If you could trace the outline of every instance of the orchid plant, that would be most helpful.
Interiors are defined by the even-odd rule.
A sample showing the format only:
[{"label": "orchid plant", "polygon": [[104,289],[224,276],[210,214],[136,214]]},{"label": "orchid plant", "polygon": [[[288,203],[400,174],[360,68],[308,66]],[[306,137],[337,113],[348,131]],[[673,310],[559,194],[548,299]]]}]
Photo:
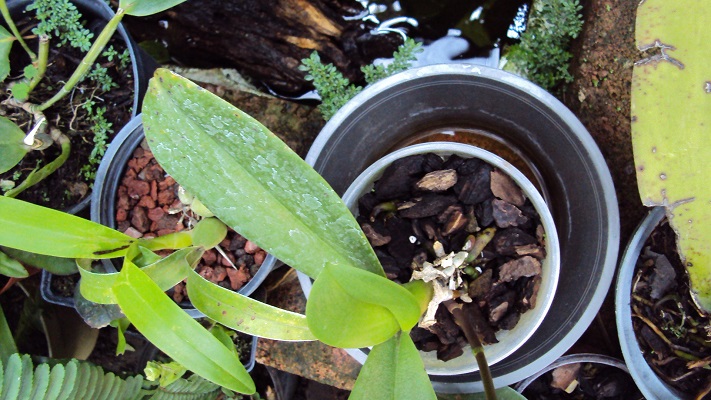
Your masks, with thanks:
[{"label": "orchid plant", "polygon": [[[433,399],[437,398],[409,331],[418,323],[432,297],[432,286],[420,280],[401,285],[387,279],[377,257],[352,214],[324,179],[264,126],[228,103],[191,82],[164,69],[159,69],[150,83],[144,106],[144,130],[149,146],[164,169],[218,218],[204,218],[193,230],[151,239],[135,239],[95,223],[17,200],[0,197],[0,217],[6,222],[0,230],[0,245],[31,252],[77,260],[82,276],[80,291],[91,302],[118,305],[135,328],[170,357],[193,372],[228,389],[244,393],[254,393],[254,384],[229,347],[189,317],[163,292],[185,278],[193,306],[219,324],[238,331],[270,339],[294,341],[318,340],[339,348],[373,347],[350,394],[352,399]],[[315,279],[304,315],[281,310],[220,287],[202,278],[192,269],[203,252],[223,239],[225,227],[222,222],[291,266]],[[488,399],[497,398],[476,333],[465,329],[482,371]],[[123,256],[123,267],[119,273],[103,274],[92,271],[90,259]],[[181,249],[163,259],[153,251],[165,248]],[[509,388],[497,392],[505,398],[519,398]],[[450,310],[456,318],[467,318],[456,307]]]}]

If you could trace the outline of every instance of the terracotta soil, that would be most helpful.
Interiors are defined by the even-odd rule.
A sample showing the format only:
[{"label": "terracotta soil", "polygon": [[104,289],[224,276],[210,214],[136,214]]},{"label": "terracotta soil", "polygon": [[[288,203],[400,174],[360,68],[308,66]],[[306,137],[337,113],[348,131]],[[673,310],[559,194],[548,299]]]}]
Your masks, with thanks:
[{"label": "terracotta soil", "polygon": [[[44,111],[45,116],[52,126],[69,137],[72,145],[69,160],[48,178],[20,194],[18,198],[37,204],[57,209],[66,209],[78,203],[89,195],[94,178],[85,178],[81,172],[82,168],[89,163],[90,155],[94,147],[93,125],[86,109],[82,105],[94,101],[93,110],[102,107],[106,109],[104,116],[111,125],[113,132],[107,140],[107,145],[111,138],[131,119],[134,91],[134,78],[131,71],[131,64],[122,69],[116,57],[109,61],[107,57],[100,56],[96,62],[107,69],[108,74],[117,86],[109,91],[104,91],[93,81],[86,79],[77,85],[76,89],[53,106]],[[32,93],[30,99],[32,103],[39,104],[53,96],[74,71],[84,55],[80,51],[63,46],[60,53],[56,39],[50,49],[46,76]],[[31,152],[14,168],[0,176],[0,180],[11,180],[18,184],[37,167],[43,166],[55,159],[60,153],[60,145],[55,144],[44,150]],[[29,132],[33,125],[27,113],[0,103],[0,113],[13,121],[25,132]],[[12,70],[9,77],[21,77],[23,69],[30,61],[19,46],[13,46],[11,57]],[[126,48],[126,43],[116,34],[109,43],[120,55]],[[30,29],[28,25],[31,21],[26,20],[17,24],[19,29]],[[2,87],[2,98],[10,98],[10,93],[6,86]],[[32,49],[36,44],[31,40],[28,44]],[[99,32],[94,30],[95,38]],[[98,162],[93,168],[98,167]]]},{"label": "terracotta soil", "polygon": [[[117,191],[116,216],[117,229],[135,238],[148,238],[160,236],[190,228],[196,221],[196,215],[179,201],[177,194],[178,185],[174,179],[166,174],[144,142],[134,150],[132,158],[128,161],[127,166]],[[223,287],[238,291],[252,278],[264,261],[266,253],[253,243],[229,228],[228,235],[219,245],[226,257],[215,249],[206,250],[196,270],[204,278]],[[179,303],[183,302],[187,295],[183,281],[171,291],[172,298]]]}]

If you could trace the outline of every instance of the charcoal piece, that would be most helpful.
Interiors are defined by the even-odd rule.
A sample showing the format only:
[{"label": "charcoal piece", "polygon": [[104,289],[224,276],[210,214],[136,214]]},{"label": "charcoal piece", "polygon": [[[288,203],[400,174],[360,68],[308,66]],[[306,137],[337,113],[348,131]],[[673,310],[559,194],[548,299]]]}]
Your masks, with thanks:
[{"label": "charcoal piece", "polygon": [[442,346],[438,339],[434,336],[433,335],[433,339],[427,340],[423,342],[420,342],[418,348],[422,351],[426,352],[435,351],[439,349]]},{"label": "charcoal piece", "polygon": [[493,299],[489,302],[489,321],[494,324],[504,317],[513,306],[515,302],[516,294],[511,290],[509,290],[502,295],[501,295]]},{"label": "charcoal piece", "polygon": [[412,186],[418,179],[416,175],[422,172],[422,167],[424,159],[424,155],[413,155],[396,160],[386,168],[379,180],[375,182],[374,187],[376,197],[381,200],[390,200],[407,195],[409,193]]},{"label": "charcoal piece", "polygon": [[[651,288],[650,297],[655,300],[659,299],[676,287],[676,273],[668,258],[662,254],[657,254],[653,256],[654,262],[654,269],[650,279],[650,284]],[[646,251],[645,255],[654,254],[650,251]]]},{"label": "charcoal piece", "polygon": [[[409,268],[412,259],[416,248],[416,238],[412,229],[410,222],[399,218],[391,218],[387,220],[385,225],[390,233],[392,239],[386,246],[387,252],[396,260],[399,267],[404,268]],[[415,238],[414,242],[411,238]]]},{"label": "charcoal piece", "polygon": [[467,318],[467,322],[478,336],[483,345],[489,344],[498,343],[493,329],[489,324],[486,317],[484,315],[477,304],[473,303],[463,303],[463,310]]},{"label": "charcoal piece", "polygon": [[416,250],[412,261],[411,268],[420,270],[423,266],[424,262],[428,260],[428,255],[427,251],[421,248]]},{"label": "charcoal piece", "polygon": [[372,223],[367,223],[360,225],[366,237],[370,241],[371,246],[376,247],[382,246],[387,244],[391,241],[392,237],[390,236],[389,232],[382,223],[376,222]]},{"label": "charcoal piece", "polygon": [[469,284],[468,293],[470,297],[476,301],[477,300],[484,299],[487,294],[491,289],[493,281],[493,272],[491,269],[487,269],[478,277]]},{"label": "charcoal piece", "polygon": [[449,251],[457,252],[461,251],[469,235],[470,234],[463,230],[458,230],[460,231],[455,232],[449,236],[449,244],[450,246]]},{"label": "charcoal piece", "polygon": [[437,170],[428,173],[415,183],[415,189],[427,192],[443,192],[454,186],[456,184],[458,177],[456,171],[451,169],[445,170]]},{"label": "charcoal piece", "polygon": [[535,308],[537,299],[537,295],[539,291],[542,281],[541,275],[537,275],[527,280],[524,289],[521,293],[522,296],[519,303],[522,311]]},{"label": "charcoal piece", "polygon": [[540,218],[538,212],[530,201],[528,198],[522,206],[517,206],[525,216],[535,220],[539,220]]},{"label": "charcoal piece", "polygon": [[434,153],[426,153],[424,156],[424,162],[423,160],[422,170],[424,173],[428,173],[434,171],[443,169],[444,161],[440,156]]},{"label": "charcoal piece", "polygon": [[467,205],[464,210],[465,215],[467,219],[467,224],[464,229],[469,233],[473,233],[479,231],[480,229],[475,212],[473,205]]},{"label": "charcoal piece", "polygon": [[453,154],[443,163],[442,168],[443,169],[453,169],[457,170],[461,164],[465,161],[465,159],[455,154]]},{"label": "charcoal piece", "polygon": [[521,314],[515,311],[511,311],[507,315],[500,319],[497,325],[499,329],[506,330],[511,330],[516,326],[520,319]]},{"label": "charcoal piece", "polygon": [[440,214],[450,206],[456,202],[456,198],[450,195],[432,194],[425,194],[415,205],[399,212],[399,215],[404,218],[421,218],[433,216]]},{"label": "charcoal piece", "polygon": [[496,223],[499,228],[504,228],[521,226],[528,222],[529,218],[522,214],[521,210],[514,205],[505,201],[498,199],[494,199],[492,202],[492,208],[493,210],[492,215]]},{"label": "charcoal piece", "polygon": [[665,342],[650,328],[646,324],[638,331],[642,338],[648,345],[652,349],[654,354],[661,360],[671,355],[671,351]]},{"label": "charcoal piece", "polygon": [[450,206],[442,213],[437,218],[438,222],[443,225],[442,230],[441,229],[443,235],[447,236],[464,229],[468,222],[467,218],[464,214],[461,206],[457,204]]},{"label": "charcoal piece", "polygon": [[462,347],[455,343],[444,346],[441,346],[437,351],[437,358],[442,361],[448,361],[458,357],[462,355],[463,351]]},{"label": "charcoal piece", "polygon": [[460,334],[460,329],[455,322],[451,314],[444,305],[440,304],[435,315],[437,323],[427,328],[428,329],[437,336],[440,342],[445,345],[456,343],[457,338]]},{"label": "charcoal piece", "polygon": [[369,192],[360,197],[358,201],[358,205],[359,215],[365,217],[371,215],[372,211],[380,202],[373,192]]},{"label": "charcoal piece", "polygon": [[475,213],[479,226],[484,227],[490,226],[494,223],[492,198],[489,198],[475,206]]},{"label": "charcoal piece", "polygon": [[477,204],[494,196],[492,195],[490,184],[490,174],[492,167],[487,164],[484,164],[470,175],[462,175],[455,186],[455,190],[458,194],[459,200],[466,204]]},{"label": "charcoal piece", "polygon": [[432,339],[437,340],[435,335],[433,333],[426,329],[415,326],[410,332],[410,336],[413,342],[422,342],[427,341]]},{"label": "charcoal piece", "polygon": [[431,218],[422,219],[418,220],[420,222],[420,226],[427,238],[431,240],[435,240],[438,236],[437,232],[436,223]]},{"label": "charcoal piece", "polygon": [[478,171],[482,166],[486,164],[486,162],[480,159],[476,158],[469,158],[464,160],[457,168],[457,172],[462,175],[470,175]]},{"label": "charcoal piece", "polygon": [[537,239],[518,228],[508,228],[506,229],[502,229],[497,231],[492,241],[495,247],[496,252],[502,255],[506,255],[511,256],[516,254],[516,247],[526,245],[537,243]]},{"label": "charcoal piece", "polygon": [[510,176],[499,170],[495,170],[491,172],[491,188],[493,195],[500,199],[519,207],[523,206],[526,199],[521,189],[513,180]]},{"label": "charcoal piece", "polygon": [[542,271],[540,261],[530,256],[525,256],[518,259],[513,260],[506,263],[501,266],[499,272],[499,281],[508,282],[514,281],[522,277],[528,277],[540,275]]}]

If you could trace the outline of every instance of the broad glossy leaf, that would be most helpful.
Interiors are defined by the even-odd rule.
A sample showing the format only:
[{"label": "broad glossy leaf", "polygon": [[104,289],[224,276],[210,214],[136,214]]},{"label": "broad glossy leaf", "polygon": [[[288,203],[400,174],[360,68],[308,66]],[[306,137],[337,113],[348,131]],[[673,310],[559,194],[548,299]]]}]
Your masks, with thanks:
[{"label": "broad glossy leaf", "polygon": [[0,274],[8,277],[17,278],[25,278],[29,276],[29,273],[21,263],[5,254],[4,252],[0,251]]},{"label": "broad glossy leaf", "polygon": [[338,196],[316,172],[263,125],[225,101],[187,80],[164,69],[158,69],[150,84],[144,103],[144,132],[155,157],[171,176],[206,205],[219,219],[279,259],[312,277],[316,277],[327,261],[362,268],[383,276],[384,272],[368,242],[354,218]]},{"label": "broad glossy leaf", "polygon": [[683,265],[692,265],[687,269],[691,283],[691,292],[700,307],[711,313],[711,223],[711,187],[709,183],[711,148],[708,141],[711,134],[711,77],[709,73],[708,57],[711,32],[706,26],[711,9],[711,2],[690,0],[645,0],[637,9],[635,36],[638,48],[646,50],[651,57],[634,64],[631,93],[632,126],[631,131],[640,198],[646,206],[666,206],[670,224],[677,234],[677,245]]},{"label": "broad glossy leaf", "polygon": [[[30,147],[24,144],[25,133],[10,120],[5,117],[0,117],[0,173],[6,172],[14,167],[29,151]],[[2,40],[0,37],[0,53],[2,50]],[[2,64],[0,61],[0,69]]]},{"label": "broad glossy leaf", "polygon": [[360,372],[350,396],[350,400],[371,400],[375,399],[390,400],[406,399],[411,400],[435,400],[436,396],[419,353],[407,332],[400,332],[385,342],[373,347]]},{"label": "broad glossy leaf", "polygon": [[209,282],[192,270],[188,275],[187,286],[193,306],[202,312],[208,317],[232,329],[252,335],[276,340],[303,341],[316,339],[309,329],[304,315],[299,314],[277,308],[242,295]]},{"label": "broad glossy leaf", "polygon": [[176,304],[144,273],[138,268],[130,263],[125,264],[113,289],[118,303],[130,321],[148,340],[174,360],[200,376],[226,388],[243,393],[250,394],[255,392],[254,383],[240,361],[218,340],[195,320],[189,316]]},{"label": "broad glossy leaf", "polygon": [[[0,82],[4,81],[10,73],[10,62],[9,57],[11,49],[13,42],[17,39],[4,27],[0,25]],[[0,174],[5,171],[0,170]]]},{"label": "broad glossy leaf", "polygon": [[[164,291],[170,289],[185,278],[203,254],[204,249],[191,247],[179,250],[141,269]],[[116,300],[113,295],[112,288],[117,280],[120,273],[97,273],[91,271],[89,265],[78,263],[81,276],[80,292],[86,299],[99,304],[115,304]],[[124,267],[128,264],[135,265],[127,256],[124,260]]]},{"label": "broad glossy leaf", "polygon": [[78,272],[76,264],[73,259],[67,258],[56,257],[38,254],[28,252],[7,247],[0,246],[0,250],[9,256],[25,264],[38,268],[44,269],[55,275],[67,275]]},{"label": "broad glossy leaf", "polygon": [[187,0],[121,0],[119,3],[119,7],[126,10],[126,14],[134,16],[145,16],[155,14],[166,10]]},{"label": "broad glossy leaf", "polygon": [[205,218],[198,222],[191,232],[194,246],[201,246],[207,249],[217,246],[226,237],[227,231],[226,225],[217,218]]},{"label": "broad glossy leaf", "polygon": [[0,220],[2,224],[0,231],[0,245],[40,254],[68,258],[109,258],[123,255],[134,239],[122,233],[88,220],[65,213],[7,197],[0,196]]},{"label": "broad glossy leaf", "polygon": [[[328,264],[313,284],[306,308],[307,321],[310,329],[319,340],[334,347],[349,348],[371,346],[386,341],[401,329],[400,319],[409,330],[416,323],[420,315],[418,303],[407,290],[386,279],[362,270],[348,267],[333,266]],[[394,311],[399,314],[401,318],[395,318]],[[395,285],[397,289],[390,285]]]}]

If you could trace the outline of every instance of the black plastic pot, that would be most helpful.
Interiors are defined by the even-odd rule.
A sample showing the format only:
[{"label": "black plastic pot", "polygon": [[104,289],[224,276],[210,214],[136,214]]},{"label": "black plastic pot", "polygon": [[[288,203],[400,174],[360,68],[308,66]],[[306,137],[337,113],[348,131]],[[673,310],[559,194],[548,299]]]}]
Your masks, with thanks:
[{"label": "black plastic pot", "polygon": [[[342,108],[321,131],[305,159],[341,194],[362,171],[385,154],[418,138],[418,134],[429,130],[459,128],[482,132],[480,136],[513,154],[531,171],[532,181],[538,185],[552,213],[559,236],[561,252],[561,272],[554,302],[540,327],[521,348],[490,368],[498,387],[522,380],[553,362],[580,338],[597,313],[612,281],[619,247],[619,217],[616,197],[610,173],[596,144],[584,127],[563,104],[539,87],[519,77],[503,71],[474,65],[431,65],[410,70],[385,79],[365,89]],[[477,372],[454,376],[430,375],[436,391],[442,393],[466,393],[484,390]]]},{"label": "black plastic pot", "polygon": [[[116,206],[117,192],[128,161],[132,156],[134,151],[144,139],[144,135],[141,115],[138,115],[121,130],[109,147],[97,171],[90,211],[92,221],[97,222],[116,229]],[[241,294],[247,296],[253,293],[269,274],[274,265],[265,261],[251,280],[237,292]],[[187,301],[180,304],[190,316],[197,318],[205,316],[197,310]],[[102,260],[106,271],[117,271],[122,266],[118,260]]]},{"label": "black plastic pot", "polygon": [[[147,89],[148,81],[157,67],[157,63],[141,49],[129,35],[125,28],[120,24],[116,32],[125,41],[132,64],[132,73],[134,77],[134,97],[132,107],[132,119],[139,113],[143,97]],[[105,24],[116,14],[103,0],[72,0],[82,15],[90,19],[101,20]],[[51,303],[71,307],[75,307],[73,298],[61,296],[53,292],[51,288],[52,274],[43,269],[41,281],[41,293],[44,300]],[[11,15],[17,21],[29,5],[33,0],[9,0],[7,4]],[[91,195],[87,195],[81,202],[63,211],[77,215],[87,209],[91,200]]]},{"label": "black plastic pot", "polygon": [[616,285],[615,300],[616,320],[618,335],[623,356],[633,378],[641,391],[647,399],[653,400],[657,399],[661,400],[675,398],[688,398],[664,382],[648,364],[638,343],[636,335],[633,327],[631,305],[632,284],[638,259],[646,241],[657,226],[665,218],[665,207],[656,207],[651,210],[647,216],[636,229],[626,248],[621,261]]}]

